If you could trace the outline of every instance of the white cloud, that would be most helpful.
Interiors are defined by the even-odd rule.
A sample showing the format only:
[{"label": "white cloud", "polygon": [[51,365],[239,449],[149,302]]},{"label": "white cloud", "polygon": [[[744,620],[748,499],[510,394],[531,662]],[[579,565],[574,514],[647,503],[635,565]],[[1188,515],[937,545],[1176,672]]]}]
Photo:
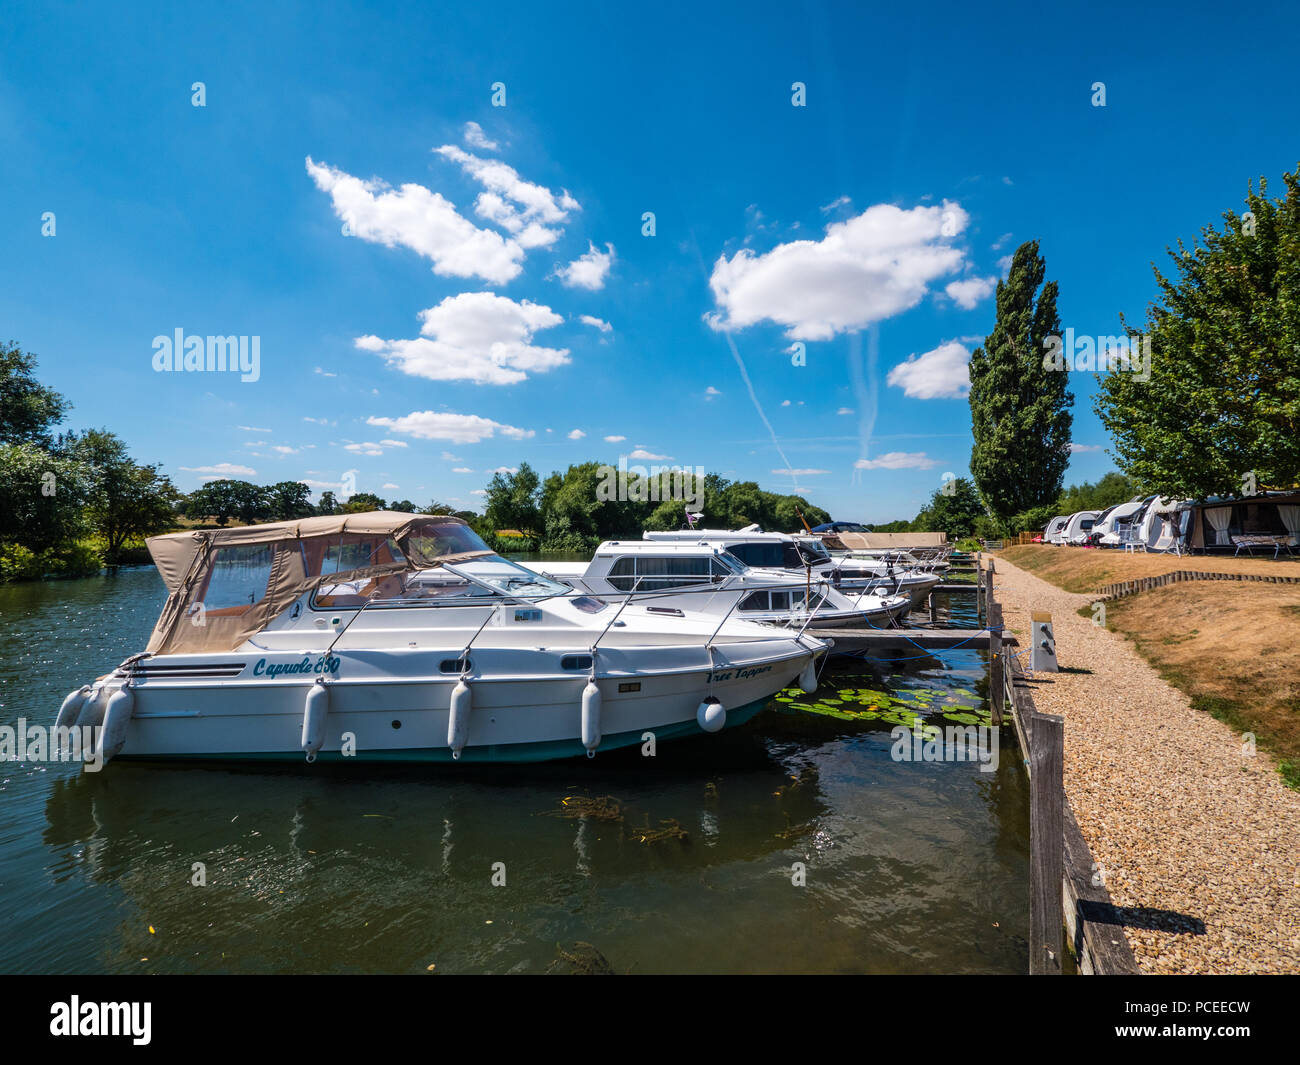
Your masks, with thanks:
[{"label": "white cloud", "polygon": [[1087,445],[1070,442],[1068,450],[1072,453],[1101,451],[1101,445]]},{"label": "white cloud", "polygon": [[782,401],[781,406],[783,407],[787,407],[791,406],[791,401],[788,399]]},{"label": "white cloud", "polygon": [[336,215],[347,223],[355,237],[390,247],[404,246],[431,260],[436,275],[479,279],[502,284],[519,275],[525,252],[520,242],[502,237],[498,232],[480,228],[458,213],[454,205],[439,194],[412,182],[395,191],[379,180],[365,181],[307,157],[306,168],[319,189],[330,195]]},{"label": "white cloud", "polygon": [[996,286],[996,278],[970,278],[949,283],[944,290],[947,296],[952,299],[963,309],[972,309],[980,302],[992,294]]},{"label": "white cloud", "polygon": [[919,399],[950,398],[963,398],[969,393],[969,375],[968,366],[970,351],[959,341],[949,341],[926,353],[911,356],[890,370],[887,376],[887,384],[903,389],[906,396]]},{"label": "white cloud", "polygon": [[433,380],[468,380],[480,384],[510,384],[525,380],[529,372],[540,373],[570,362],[569,351],[532,345],[533,333],[560,324],[564,319],[548,307],[525,300],[519,302],[487,292],[468,292],[445,298],[441,303],[420,313],[422,337],[408,340],[384,340],[375,336],[362,336],[355,341],[357,348],[382,355],[390,365],[404,373]]},{"label": "white cloud", "polygon": [[228,463],[220,463],[211,465],[196,467],[180,467],[181,471],[210,475],[218,478],[244,476],[242,477],[256,476],[256,470],[246,466]]},{"label": "white cloud", "polygon": [[240,425],[241,426],[236,426],[237,429],[248,432],[257,433],[271,433],[273,430],[266,428],[253,427]]},{"label": "white cloud", "polygon": [[923,452],[917,453],[889,452],[874,460],[862,459],[857,460],[854,465],[854,469],[928,469],[938,465],[937,460],[931,459]]},{"label": "white cloud", "polygon": [[671,456],[653,453],[643,448],[638,448],[629,453],[629,458],[633,459],[654,461],[671,459]]},{"label": "white cloud", "polygon": [[582,323],[597,329],[603,333],[607,333],[611,332],[613,328],[611,324],[599,318],[588,315],[581,315],[580,320]]},{"label": "white cloud", "polygon": [[710,385],[706,388],[705,393],[706,398],[710,400],[714,397],[721,395],[721,391]]},{"label": "white cloud", "polygon": [[373,457],[382,455],[385,452],[379,444],[371,442],[359,442],[345,444],[344,449],[352,453]]},{"label": "white cloud", "polygon": [[314,370],[315,374],[327,377],[337,377],[337,374],[333,372],[329,372],[320,367],[315,367]]},{"label": "white cloud", "polygon": [[482,497],[487,495],[487,491],[482,489],[474,490],[469,493],[474,496],[478,496]]},{"label": "white cloud", "polygon": [[455,462],[464,461],[460,456],[456,456],[448,451],[443,451],[441,455],[442,460],[447,461]]},{"label": "white cloud", "polygon": [[494,152],[499,150],[499,144],[487,137],[482,128],[477,122],[470,121],[464,126],[463,137],[464,142],[474,148],[486,151]]},{"label": "white cloud", "polygon": [[475,472],[472,468],[464,467],[457,467],[452,470],[453,473],[462,474],[471,474]]},{"label": "white cloud", "polygon": [[496,468],[491,471],[494,474],[507,474],[512,475],[518,473],[518,467],[513,468],[511,467],[502,466]]},{"label": "white cloud", "polygon": [[526,439],[535,436],[534,430],[527,430],[507,425],[475,415],[467,415],[445,412],[423,411],[416,412],[397,418],[367,418],[367,423],[421,439],[446,440],[455,443],[474,443],[491,438],[498,433],[513,439]]},{"label": "white cloud", "polygon": [[839,207],[847,205],[851,202],[850,197],[846,195],[842,195],[828,204],[819,208],[822,212],[827,213]]},{"label": "white cloud", "polygon": [[770,472],[775,475],[781,475],[794,477],[820,475],[829,473],[829,470],[812,468],[795,469],[774,469]]},{"label": "white cloud", "polygon": [[606,243],[607,252],[599,252],[593,242],[589,242],[589,251],[564,267],[557,267],[554,274],[566,287],[597,291],[603,288],[614,259],[615,252],[612,244]]},{"label": "white cloud", "polygon": [[610,435],[604,437],[604,441],[610,443],[617,443],[625,441],[627,438],[623,435]]},{"label": "white cloud", "polygon": [[790,340],[825,340],[890,317],[915,306],[926,294],[930,283],[961,268],[965,253],[949,242],[967,228],[969,217],[959,204],[945,200],[941,206],[919,206],[907,211],[889,204],[876,204],[855,217],[826,226],[824,239],[791,241],[761,255],[743,248],[728,260],[724,254],[715,263],[710,282],[718,310],[705,316],[714,329],[739,329],[767,320],[784,326]]},{"label": "white cloud", "polygon": [[287,455],[300,453],[300,449],[285,445],[274,445],[271,449],[279,453]]},{"label": "white cloud", "polygon": [[574,429],[567,434],[570,440],[579,440],[585,437],[585,432],[579,429]]},{"label": "white cloud", "polygon": [[581,210],[580,205],[564,190],[557,196],[545,187],[522,179],[514,168],[498,160],[482,159],[451,144],[435,149],[437,154],[456,163],[485,189],[476,200],[475,213],[509,232],[518,246],[526,249],[549,246],[555,242],[563,232],[562,223],[566,222],[570,211]]},{"label": "white cloud", "polygon": [[302,416],[304,421],[325,426],[337,426],[337,420],[333,421],[323,418],[317,418],[309,416]]},{"label": "white cloud", "polygon": [[1009,274],[1009,270],[1013,260],[1013,255],[1007,255],[998,260],[997,265],[1004,279]]},{"label": "white cloud", "polygon": [[855,412],[852,408],[842,407],[837,410],[836,414],[841,416],[846,415],[853,415]]},{"label": "white cloud", "polygon": [[386,483],[381,486],[383,490],[400,490],[400,486],[394,483]]}]

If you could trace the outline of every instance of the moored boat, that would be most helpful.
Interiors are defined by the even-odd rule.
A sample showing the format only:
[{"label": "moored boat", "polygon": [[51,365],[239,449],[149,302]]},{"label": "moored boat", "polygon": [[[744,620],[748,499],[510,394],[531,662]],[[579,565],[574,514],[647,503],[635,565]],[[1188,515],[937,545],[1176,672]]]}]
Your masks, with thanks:
[{"label": "moored boat", "polygon": [[640,605],[582,595],[494,554],[461,519],[386,511],[154,537],[147,544],[170,593],[146,649],[65,700],[56,724],[97,729],[96,757],[158,759],[520,762],[566,757],[643,742],[648,731],[659,741],[721,730],[751,719],[775,692],[797,681],[811,690],[825,643],[807,635],[688,611],[660,614]]}]

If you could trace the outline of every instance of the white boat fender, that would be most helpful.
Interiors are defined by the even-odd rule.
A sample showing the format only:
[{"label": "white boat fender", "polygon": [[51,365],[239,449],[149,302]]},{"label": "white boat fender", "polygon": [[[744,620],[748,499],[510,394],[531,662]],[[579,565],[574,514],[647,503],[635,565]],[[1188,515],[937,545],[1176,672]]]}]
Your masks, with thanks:
[{"label": "white boat fender", "polygon": [[601,717],[602,695],[593,678],[589,679],[582,693],[581,702],[581,737],[588,756],[592,758],[601,741]]},{"label": "white boat fender", "polygon": [[816,659],[814,658],[808,664],[801,673],[798,678],[797,684],[803,692],[810,694],[816,691],[818,686],[818,677],[816,667]]},{"label": "white boat fender", "polygon": [[301,744],[306,754],[306,760],[309,764],[314,762],[325,738],[325,724],[329,707],[329,689],[322,679],[318,679],[309,689],[305,699]]},{"label": "white boat fender", "polygon": [[726,724],[726,710],[722,703],[714,697],[709,697],[698,706],[696,716],[699,727],[706,732],[714,733],[722,730]]},{"label": "white boat fender", "polygon": [[109,698],[105,712],[99,747],[103,762],[106,763],[118,754],[125,742],[127,730],[134,708],[134,697],[131,688],[125,685]]},{"label": "white boat fender", "polygon": [[104,688],[96,684],[87,696],[81,707],[75,723],[78,728],[92,727],[97,726],[102,722],[104,714],[103,699]]},{"label": "white boat fender", "polygon": [[463,676],[457,683],[451,693],[447,740],[454,759],[458,759],[467,742],[472,704],[472,690]]},{"label": "white boat fender", "polygon": [[87,697],[92,691],[91,686],[85,685],[80,688],[69,693],[62,702],[55,724],[55,728],[71,728],[75,725]]}]

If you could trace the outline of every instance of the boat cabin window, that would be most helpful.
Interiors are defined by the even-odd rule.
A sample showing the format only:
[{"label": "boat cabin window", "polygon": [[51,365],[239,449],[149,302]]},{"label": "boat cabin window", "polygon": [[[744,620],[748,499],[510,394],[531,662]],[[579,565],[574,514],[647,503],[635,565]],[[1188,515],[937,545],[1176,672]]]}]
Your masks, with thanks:
[{"label": "boat cabin window", "polygon": [[769,610],[769,593],[766,590],[753,592],[742,600],[738,605],[738,609],[742,611],[765,611]]},{"label": "boat cabin window", "polygon": [[196,588],[186,611],[186,617],[193,617],[201,612],[210,616],[239,616],[264,598],[268,587],[275,545],[267,544],[222,547],[213,552],[206,580]]},{"label": "boat cabin window", "polygon": [[706,583],[720,583],[734,572],[725,562],[716,556],[635,556],[623,556],[614,562],[608,574],[609,583],[619,591],[629,592],[635,590],[639,592],[675,589]]}]

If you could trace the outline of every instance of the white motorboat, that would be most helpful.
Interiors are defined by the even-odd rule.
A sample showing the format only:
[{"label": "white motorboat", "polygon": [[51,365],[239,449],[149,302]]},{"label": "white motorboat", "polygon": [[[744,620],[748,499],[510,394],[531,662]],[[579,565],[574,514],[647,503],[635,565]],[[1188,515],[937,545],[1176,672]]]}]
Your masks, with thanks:
[{"label": "white motorboat", "polygon": [[791,578],[802,579],[806,574],[829,581],[839,592],[852,596],[868,593],[884,596],[907,595],[910,609],[923,603],[941,578],[937,575],[894,560],[831,554],[819,537],[803,537],[745,529],[740,531],[718,530],[700,530],[644,533],[645,540],[662,543],[698,543],[717,547],[750,568],[761,571],[784,572]]},{"label": "white motorboat", "polygon": [[151,538],[147,545],[170,593],[146,650],[64,699],[56,724],[96,728],[95,758],[416,762],[439,761],[520,762],[566,757],[643,743],[647,732],[662,741],[738,725],[758,713],[772,694],[797,681],[812,691],[825,643],[808,635],[693,611],[655,612],[640,604],[580,595],[492,553],[460,518],[374,512],[239,528],[190,532]]},{"label": "white motorboat", "polygon": [[801,569],[797,576],[783,569],[748,567],[716,544],[681,541],[644,540],[603,542],[589,563],[537,562],[527,564],[539,573],[606,600],[631,599],[653,613],[697,612],[797,628],[839,628],[865,625],[888,628],[905,615],[911,604],[906,596],[863,592],[848,594],[839,591],[823,576],[813,576],[811,569]]}]

